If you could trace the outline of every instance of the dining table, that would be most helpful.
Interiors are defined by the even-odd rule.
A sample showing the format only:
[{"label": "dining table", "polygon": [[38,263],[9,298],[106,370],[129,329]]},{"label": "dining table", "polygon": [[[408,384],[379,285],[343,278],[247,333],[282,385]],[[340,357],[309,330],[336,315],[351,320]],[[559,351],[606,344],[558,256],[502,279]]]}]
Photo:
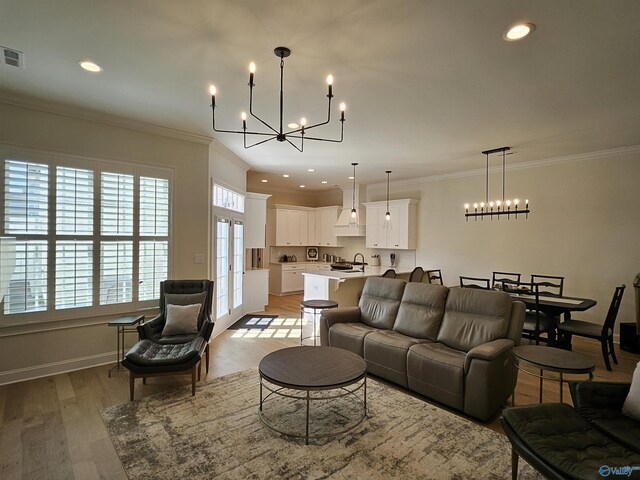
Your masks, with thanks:
[{"label": "dining table", "polygon": [[[539,295],[538,303],[540,311],[547,315],[558,319],[562,316],[565,321],[571,319],[571,313],[575,311],[585,311],[591,308],[597,304],[596,300],[585,298],[558,296]],[[527,309],[536,309],[536,298],[534,294],[528,293],[514,294],[516,293],[509,293],[514,299],[525,303]]]}]

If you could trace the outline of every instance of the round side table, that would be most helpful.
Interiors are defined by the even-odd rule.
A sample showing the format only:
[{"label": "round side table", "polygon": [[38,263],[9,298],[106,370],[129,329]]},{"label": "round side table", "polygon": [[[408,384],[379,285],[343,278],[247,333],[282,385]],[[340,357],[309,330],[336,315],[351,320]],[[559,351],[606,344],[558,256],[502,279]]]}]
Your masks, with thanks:
[{"label": "round side table", "polygon": [[[313,345],[316,346],[318,337],[317,330],[318,323],[317,318],[317,314],[323,310],[337,308],[338,306],[338,302],[329,300],[316,299],[318,300],[305,300],[300,303],[300,343],[303,344],[303,341],[309,338],[313,338]],[[313,320],[313,334],[305,337],[303,337],[303,322],[306,309],[312,310]]]},{"label": "round side table", "polygon": [[[518,370],[535,377],[539,379],[539,395],[540,403],[542,403],[543,385],[543,379],[552,379],[544,376],[544,371],[559,373],[558,381],[560,386],[560,403],[563,403],[563,385],[566,381],[563,377],[564,374],[587,374],[592,381],[595,364],[592,360],[585,356],[574,352],[548,346],[528,345],[518,346],[513,348],[513,364]],[[538,375],[522,368],[523,364],[528,365],[539,370],[540,374]],[[515,388],[514,386],[513,399],[513,403],[515,406]]]}]

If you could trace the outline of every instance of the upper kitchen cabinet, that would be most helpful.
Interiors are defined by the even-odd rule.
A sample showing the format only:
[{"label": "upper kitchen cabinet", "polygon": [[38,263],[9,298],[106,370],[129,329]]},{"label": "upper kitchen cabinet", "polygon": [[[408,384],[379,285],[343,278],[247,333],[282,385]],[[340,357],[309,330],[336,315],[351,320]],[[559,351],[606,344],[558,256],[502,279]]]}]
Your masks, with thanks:
[{"label": "upper kitchen cabinet", "polygon": [[276,226],[275,230],[276,234],[276,246],[304,246],[309,245],[309,218],[307,209],[299,209],[295,207],[283,208],[276,204]]},{"label": "upper kitchen cabinet", "polygon": [[390,200],[389,205],[390,220],[386,220],[385,216],[387,209],[386,201],[365,203],[366,211],[366,248],[415,250],[417,246],[417,200],[410,199]]},{"label": "upper kitchen cabinet", "polygon": [[265,248],[265,236],[267,199],[271,196],[258,193],[247,192],[245,196],[244,227],[244,247],[248,249],[251,248]]},{"label": "upper kitchen cabinet", "polygon": [[328,207],[320,207],[315,209],[315,242],[310,244],[316,246],[338,246],[337,236],[335,234],[335,225],[340,213],[341,207],[337,206],[330,206]]}]

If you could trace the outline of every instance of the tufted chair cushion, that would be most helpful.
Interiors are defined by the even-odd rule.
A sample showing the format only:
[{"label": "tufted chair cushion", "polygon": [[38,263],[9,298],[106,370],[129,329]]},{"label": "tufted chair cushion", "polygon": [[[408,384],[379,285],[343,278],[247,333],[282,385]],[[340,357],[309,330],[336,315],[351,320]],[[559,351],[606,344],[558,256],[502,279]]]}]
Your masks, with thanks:
[{"label": "tufted chair cushion", "polygon": [[503,420],[515,433],[527,448],[563,474],[563,478],[598,479],[602,478],[598,471],[603,465],[614,466],[640,465],[640,455],[626,448],[598,430],[569,405],[563,404],[542,404],[504,409]]},{"label": "tufted chair cushion", "polygon": [[127,353],[123,362],[124,366],[136,373],[152,373],[182,371],[190,367],[198,362],[206,345],[205,340],[201,337],[197,337],[189,343],[171,344],[162,344],[147,340],[142,340],[136,343]]},{"label": "tufted chair cushion", "polygon": [[393,328],[396,318],[406,283],[405,280],[376,277],[371,277],[366,280],[359,304],[361,316],[360,321],[366,325],[377,328],[389,330]]}]

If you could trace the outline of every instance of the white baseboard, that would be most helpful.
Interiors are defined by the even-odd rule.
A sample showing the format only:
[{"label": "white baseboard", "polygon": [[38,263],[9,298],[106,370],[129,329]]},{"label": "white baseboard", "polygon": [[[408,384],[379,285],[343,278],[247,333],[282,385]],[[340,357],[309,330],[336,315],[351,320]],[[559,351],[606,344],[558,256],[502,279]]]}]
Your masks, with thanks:
[{"label": "white baseboard", "polygon": [[114,351],[55,362],[0,372],[0,385],[3,385],[69,372],[111,363],[115,363],[118,354]]}]

